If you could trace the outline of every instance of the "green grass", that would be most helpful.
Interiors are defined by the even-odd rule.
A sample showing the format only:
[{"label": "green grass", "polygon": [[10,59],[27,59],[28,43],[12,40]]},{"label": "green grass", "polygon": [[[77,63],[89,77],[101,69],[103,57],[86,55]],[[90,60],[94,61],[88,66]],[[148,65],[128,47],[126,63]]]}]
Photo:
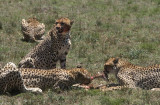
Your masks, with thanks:
[{"label": "green grass", "polygon": [[[155,64],[155,63],[160,64],[160,29],[160,23],[159,19],[160,15],[160,0],[75,0],[8,0],[0,0],[0,63],[3,65],[9,62],[13,62],[17,64],[37,43],[27,43],[21,41],[22,36],[20,23],[23,18],[27,19],[28,18],[34,16],[38,18],[40,22],[43,22],[46,26],[46,34],[53,25],[56,19],[60,17],[67,17],[75,21],[71,31],[72,45],[71,49],[67,58],[67,68],[71,68],[76,67],[77,64],[82,63],[82,66],[87,69],[93,74],[99,71],[102,71],[105,60],[111,57],[122,57],[135,64],[141,65],[143,66]],[[77,105],[81,104],[94,105],[94,104],[101,105],[99,104],[108,105],[140,105],[144,104],[149,105],[156,105],[160,104],[159,97],[159,92],[155,92],[143,90],[131,89],[126,90],[105,92],[101,92],[97,90],[83,91],[85,90],[76,90],[66,91],[61,93],[57,93],[50,91],[45,91],[45,93],[41,95],[35,95],[31,93],[24,93],[14,96],[10,96],[0,95],[0,104],[7,104],[5,105],[14,104],[34,105],[41,104],[47,105],[54,104],[73,104]],[[115,78],[111,76],[111,82],[115,82]],[[100,81],[94,81],[96,85]]]}]

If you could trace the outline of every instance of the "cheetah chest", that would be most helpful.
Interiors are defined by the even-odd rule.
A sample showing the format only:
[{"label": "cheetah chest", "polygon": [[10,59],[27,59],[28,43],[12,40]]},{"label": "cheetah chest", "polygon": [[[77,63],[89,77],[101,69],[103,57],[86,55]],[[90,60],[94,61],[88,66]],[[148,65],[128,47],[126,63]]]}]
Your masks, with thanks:
[{"label": "cheetah chest", "polygon": [[68,52],[70,48],[71,44],[71,40],[69,39],[67,39],[64,41],[65,42],[60,45],[58,46],[60,46],[58,52],[59,57],[60,56],[64,54],[67,55]]}]

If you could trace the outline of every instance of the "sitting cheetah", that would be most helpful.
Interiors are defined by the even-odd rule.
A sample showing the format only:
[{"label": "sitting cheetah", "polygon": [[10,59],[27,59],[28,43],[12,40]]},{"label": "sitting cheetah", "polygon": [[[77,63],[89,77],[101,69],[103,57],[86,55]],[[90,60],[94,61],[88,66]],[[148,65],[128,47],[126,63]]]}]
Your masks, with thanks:
[{"label": "sitting cheetah", "polygon": [[61,18],[57,20],[56,21],[55,25],[53,28],[42,42],[40,43],[33,49],[20,61],[19,66],[21,68],[29,68],[46,69],[52,69],[56,68],[56,64],[60,59],[60,65],[62,69],[66,69],[66,55],[67,55],[71,44],[70,37],[70,29],[73,23],[73,21],[71,21],[67,18]]},{"label": "sitting cheetah", "polygon": [[37,40],[41,40],[42,35],[44,35],[45,31],[45,25],[43,23],[39,23],[36,18],[29,18],[28,20],[22,19],[21,28],[22,34],[23,32],[24,39],[22,40],[28,41],[32,41],[33,42]]},{"label": "sitting cheetah", "polygon": [[3,67],[0,73],[0,93],[10,92],[13,90],[18,90],[21,92],[26,92],[28,91],[33,92],[42,92],[42,90],[44,90],[48,88],[57,89],[67,89],[73,85],[78,83],[80,84],[84,84],[86,85],[90,83],[91,81],[90,73],[86,70],[82,68],[78,68],[67,70],[58,69],[42,70],[30,68],[17,68],[15,64],[10,62]]},{"label": "sitting cheetah", "polygon": [[136,66],[122,59],[118,58],[110,58],[104,65],[104,73],[106,78],[108,78],[108,74],[111,73],[115,74],[115,78],[116,77],[118,81],[120,86],[115,87],[111,87],[107,90],[114,89],[120,89],[125,87],[126,88],[136,88],[149,89],[160,88],[160,65],[155,65],[147,67],[144,67]]}]

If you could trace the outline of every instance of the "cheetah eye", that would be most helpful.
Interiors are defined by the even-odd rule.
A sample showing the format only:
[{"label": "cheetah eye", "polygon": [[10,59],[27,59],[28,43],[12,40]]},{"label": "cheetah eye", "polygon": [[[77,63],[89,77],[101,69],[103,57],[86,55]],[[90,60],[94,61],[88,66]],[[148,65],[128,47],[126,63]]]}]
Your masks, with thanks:
[{"label": "cheetah eye", "polygon": [[62,25],[64,25],[63,21],[61,24]]},{"label": "cheetah eye", "polygon": [[58,23],[59,22],[56,22],[56,26]]}]

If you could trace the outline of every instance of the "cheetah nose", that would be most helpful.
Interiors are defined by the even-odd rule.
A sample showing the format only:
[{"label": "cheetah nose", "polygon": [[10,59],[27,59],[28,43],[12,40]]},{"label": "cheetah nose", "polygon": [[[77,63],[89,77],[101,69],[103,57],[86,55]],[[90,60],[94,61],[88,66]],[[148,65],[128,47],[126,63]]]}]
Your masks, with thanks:
[{"label": "cheetah nose", "polygon": [[56,27],[57,30],[61,29],[59,28],[61,27]]}]

